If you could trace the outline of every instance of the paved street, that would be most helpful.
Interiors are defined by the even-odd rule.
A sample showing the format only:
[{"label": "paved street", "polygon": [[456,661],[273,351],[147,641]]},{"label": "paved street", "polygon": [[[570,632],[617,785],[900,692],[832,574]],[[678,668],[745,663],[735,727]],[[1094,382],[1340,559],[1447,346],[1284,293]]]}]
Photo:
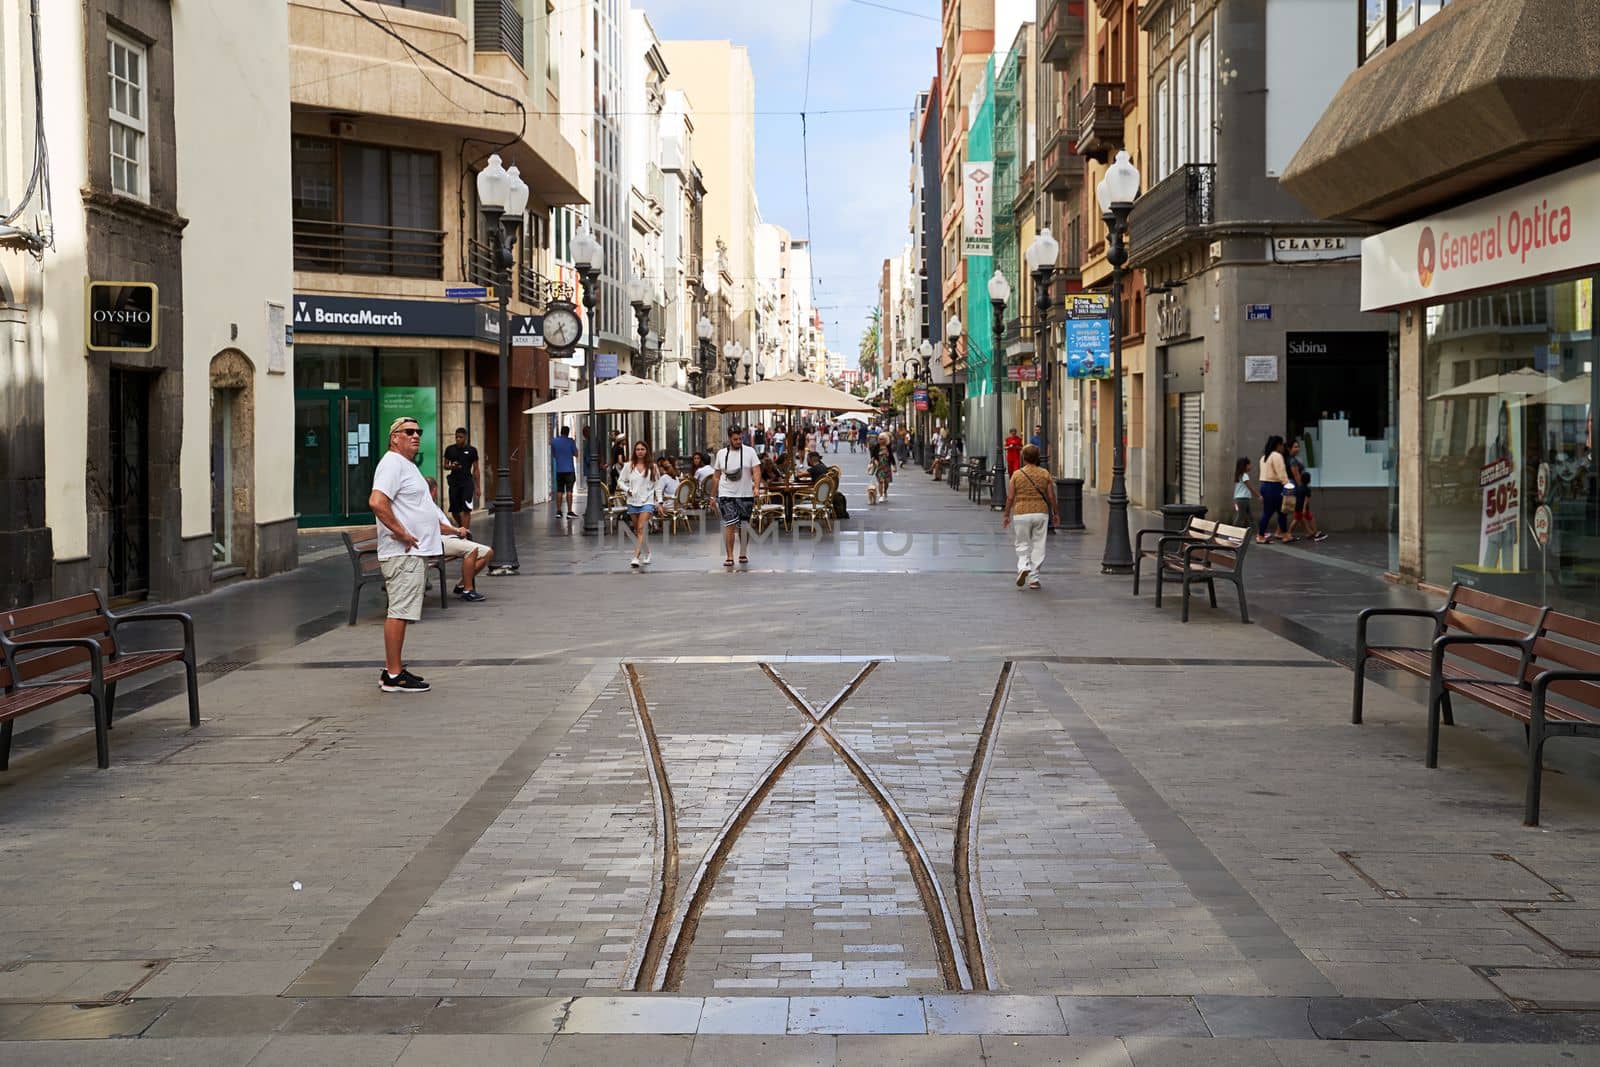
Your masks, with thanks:
[{"label": "paved street", "polygon": [[1375,1064],[1600,1062],[1600,790],[1580,762],[1547,777],[1544,827],[1520,826],[1522,767],[1517,731],[1461,713],[1435,772],[1422,768],[1424,714],[1408,687],[1372,681],[1364,727],[1349,725],[1348,635],[1355,606],[1420,596],[1382,584],[1370,563],[1290,547],[1258,550],[1251,588],[1258,625],[1241,626],[1228,589],[1189,622],[1098,570],[1103,512],[1091,502],[1090,533],[1054,535],[1042,592],[1018,591],[998,518],[915,470],[902,473],[886,505],[865,506],[863,462],[842,455],[853,518],[831,536],[786,536],[753,545],[750,568],[724,574],[713,538],[697,533],[657,544],[651,569],[629,572],[626,548],[524,517],[521,577],[483,581],[486,604],[431,603],[408,639],[409,664],[435,685],[426,697],[378,692],[382,591],[369,587],[358,626],[344,626],[348,565],[310,536],[299,572],[226,589],[192,605],[202,629],[203,726],[192,733],[170,680],[120,695],[110,771],[96,771],[84,708],[20,727],[11,770],[0,777],[0,1060],[16,1063],[220,1063],[1309,1064],[1358,1059]]}]

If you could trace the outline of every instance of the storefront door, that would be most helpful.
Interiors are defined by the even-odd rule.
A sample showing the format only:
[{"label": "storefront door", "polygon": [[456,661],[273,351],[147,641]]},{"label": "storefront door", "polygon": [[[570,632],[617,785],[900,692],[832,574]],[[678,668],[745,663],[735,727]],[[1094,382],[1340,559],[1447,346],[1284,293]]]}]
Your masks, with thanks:
[{"label": "storefront door", "polygon": [[295,498],[301,526],[353,525],[373,522],[367,502],[371,490],[373,471],[381,448],[387,448],[387,440],[374,423],[376,401],[372,391],[340,390],[300,390],[296,397],[296,445]]},{"label": "storefront door", "polygon": [[110,437],[111,453],[108,556],[107,569],[111,596],[118,597],[140,594],[148,590],[150,581],[149,550],[150,533],[148,468],[149,374],[112,368],[110,375]]}]

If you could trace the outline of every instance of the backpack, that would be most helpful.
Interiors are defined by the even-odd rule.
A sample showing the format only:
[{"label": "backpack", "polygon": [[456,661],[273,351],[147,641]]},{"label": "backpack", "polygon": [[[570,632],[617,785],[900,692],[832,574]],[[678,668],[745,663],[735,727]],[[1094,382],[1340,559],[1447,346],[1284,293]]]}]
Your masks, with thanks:
[{"label": "backpack", "polygon": [[834,517],[838,519],[848,519],[849,517],[845,495],[841,493],[836,492],[832,494],[830,499],[833,510]]}]

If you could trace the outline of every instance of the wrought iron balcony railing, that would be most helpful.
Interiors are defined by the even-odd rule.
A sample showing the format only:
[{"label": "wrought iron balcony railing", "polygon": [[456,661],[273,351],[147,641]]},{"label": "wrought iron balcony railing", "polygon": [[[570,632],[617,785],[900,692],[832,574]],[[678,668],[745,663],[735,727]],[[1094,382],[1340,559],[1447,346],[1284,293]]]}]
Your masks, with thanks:
[{"label": "wrought iron balcony railing", "polygon": [[443,277],[444,231],[438,230],[295,218],[292,223],[295,270],[438,279]]}]

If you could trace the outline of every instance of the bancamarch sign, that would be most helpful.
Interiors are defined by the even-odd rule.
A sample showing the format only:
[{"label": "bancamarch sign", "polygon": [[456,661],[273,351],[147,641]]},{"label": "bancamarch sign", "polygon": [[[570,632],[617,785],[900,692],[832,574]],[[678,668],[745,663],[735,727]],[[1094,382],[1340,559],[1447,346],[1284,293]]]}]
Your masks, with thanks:
[{"label": "bancamarch sign", "polygon": [[90,281],[86,291],[86,346],[90,351],[111,352],[150,352],[158,343],[159,301],[158,287],[154,283],[118,281]]},{"label": "bancamarch sign", "polygon": [[297,294],[293,298],[293,323],[297,336],[308,334],[357,334],[373,336],[402,336],[475,339],[498,342],[500,334],[497,313],[493,308],[468,302],[394,299]]}]

